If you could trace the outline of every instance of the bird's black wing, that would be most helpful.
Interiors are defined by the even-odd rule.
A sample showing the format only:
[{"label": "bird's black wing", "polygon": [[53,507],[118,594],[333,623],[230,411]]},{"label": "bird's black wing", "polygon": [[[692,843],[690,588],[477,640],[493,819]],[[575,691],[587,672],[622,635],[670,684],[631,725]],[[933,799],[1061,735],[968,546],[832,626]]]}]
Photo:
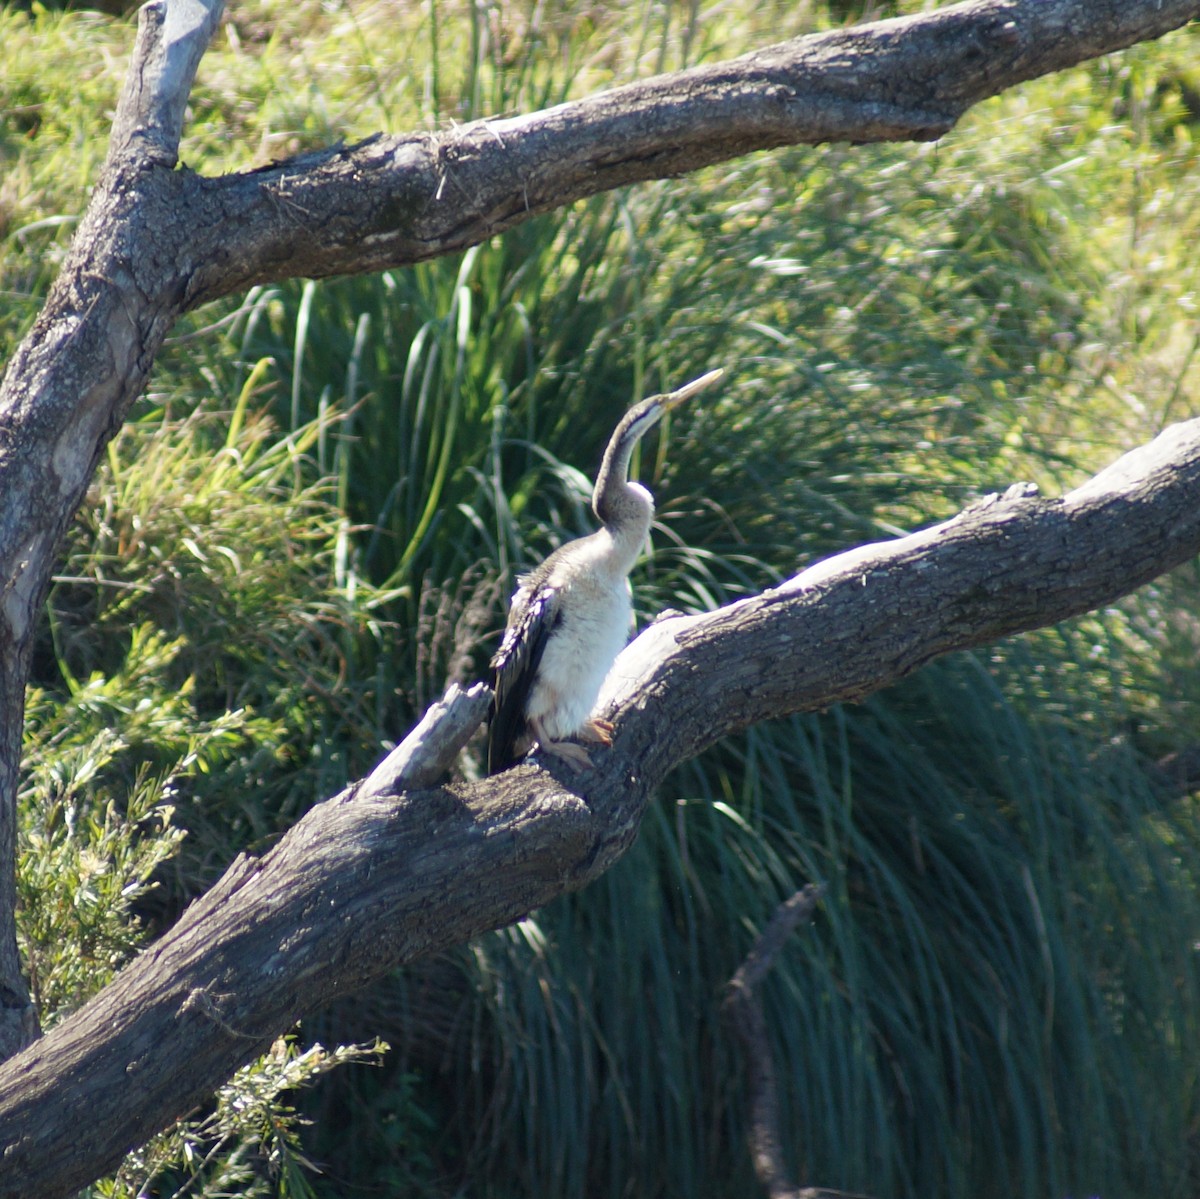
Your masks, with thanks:
[{"label": "bird's black wing", "polygon": [[526,705],[550,634],[560,619],[557,589],[544,583],[533,588],[526,596],[518,595],[501,644],[490,663],[493,673],[493,695],[488,744],[488,773],[493,774],[508,768],[518,760],[517,743],[524,733]]}]

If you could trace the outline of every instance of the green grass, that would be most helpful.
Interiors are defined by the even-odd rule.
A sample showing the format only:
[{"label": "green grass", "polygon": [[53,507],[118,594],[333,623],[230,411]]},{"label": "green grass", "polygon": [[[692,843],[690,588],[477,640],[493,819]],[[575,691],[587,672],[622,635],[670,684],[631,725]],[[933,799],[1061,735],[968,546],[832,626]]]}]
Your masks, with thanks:
[{"label": "green grass", "polygon": [[[728,383],[681,412],[642,450],[638,470],[660,497],[655,558],[636,572],[638,611],[703,610],[786,576],[813,558],[948,516],[975,495],[1029,478],[1054,494],[1196,407],[1196,38],[1186,33],[1026,87],[983,106],[938,145],[787,150],[575,205],[456,257],[369,278],[278,285],[212,305],[181,322],[70,536],[36,656],[22,803],[22,942],[47,1024],[83,1000],[241,850],[261,851],[306,808],[363,770],[449,682],[480,675],[515,571],[590,525],[589,480],[613,424],[630,400],[724,365]],[[719,1016],[720,991],[780,899],[813,878],[831,888],[814,924],[798,933],[764,989],[784,1105],[785,1152],[801,1180],[889,1195],[1187,1196],[1195,1191],[1196,1071],[1185,1049],[1197,1038],[1195,798],[1162,791],[1153,762],[1200,739],[1195,564],[1107,611],[933,667],[859,706],[777,721],[715,748],[668,780],[629,856],[594,887],[307,1021],[300,1036],[327,1044],[388,1040],[384,1070],[333,1070],[301,1105],[318,1123],[299,1127],[290,1089],[357,1055],[279,1048],[211,1109],[135,1158],[96,1194],[132,1196],[150,1175],[162,1193],[563,1194],[705,1197],[755,1193],[744,1138],[743,1063]],[[325,142],[535,107],[849,17],[843,6],[480,6],[274,5],[238,6],[201,69],[183,159],[205,173],[242,168]],[[37,10],[0,13],[0,239],[0,355],[32,320],[94,177],[129,35],[120,22]]]},{"label": "green grass", "polygon": [[[643,1195],[752,1193],[743,1157],[742,1064],[719,1018],[720,991],[774,905],[805,880],[824,878],[831,891],[812,928],[799,932],[765,989],[783,1095],[787,1154],[805,1180],[884,1194],[1187,1194],[1188,1116],[1159,1095],[1194,1096],[1195,1067],[1178,1048],[1195,1034],[1197,983],[1189,932],[1196,926],[1194,826],[1186,806],[1165,806],[1128,745],[1099,758],[1071,721],[1032,720],[1019,709],[1031,660],[1017,650],[997,677],[969,655],[947,662],[859,708],[792,720],[709,753],[665,790],[628,857],[586,894],[562,900],[456,957],[459,975],[417,971],[406,995],[390,1001],[418,1020],[432,987],[441,1016],[418,1025],[433,1042],[412,1044],[406,1068],[442,1063],[430,1089],[446,1122],[439,1149],[472,1179],[472,1194],[622,1194],[632,1177]],[[1132,914],[1144,904],[1161,923],[1151,930]]]}]

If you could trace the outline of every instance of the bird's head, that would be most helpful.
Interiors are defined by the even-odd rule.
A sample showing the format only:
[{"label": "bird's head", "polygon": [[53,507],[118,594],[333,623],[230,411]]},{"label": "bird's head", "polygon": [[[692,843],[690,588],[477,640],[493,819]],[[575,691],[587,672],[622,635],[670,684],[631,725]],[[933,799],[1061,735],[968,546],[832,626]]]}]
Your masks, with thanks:
[{"label": "bird's head", "polygon": [[644,434],[660,421],[663,416],[723,377],[724,370],[718,367],[674,391],[645,398],[630,408],[614,433],[610,447],[622,446],[631,449]]},{"label": "bird's head", "polygon": [[651,498],[646,490],[628,482],[628,469],[634,446],[667,413],[720,379],[725,372],[718,368],[672,392],[648,397],[629,409],[615,430],[607,448],[593,495],[593,508],[598,518],[608,527],[621,521],[624,513],[636,513],[648,526],[653,510]]}]

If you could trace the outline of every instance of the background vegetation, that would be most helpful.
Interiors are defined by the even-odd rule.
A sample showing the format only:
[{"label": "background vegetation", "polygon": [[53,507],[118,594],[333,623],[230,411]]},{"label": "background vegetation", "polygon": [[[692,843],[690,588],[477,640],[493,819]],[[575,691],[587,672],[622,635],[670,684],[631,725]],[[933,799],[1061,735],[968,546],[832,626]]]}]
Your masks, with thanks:
[{"label": "background vegetation", "polygon": [[[784,151],[573,206],[460,256],[370,278],[276,286],[206,308],[177,329],[148,393],[112,449],[65,547],[31,686],[20,850],[21,944],[45,1025],[74,1009],[243,850],[262,851],[305,809],[369,766],[448,682],[481,674],[516,569],[588,526],[588,478],[614,420],[632,398],[725,365],[729,384],[675,419],[639,462],[661,499],[655,558],[637,574],[640,611],[705,609],[788,574],[815,557],[947,516],[973,496],[1027,478],[1055,493],[1197,407],[1200,92],[1195,32],[1186,32],[998,98],[938,145]],[[777,902],[809,879],[830,883],[818,920],[789,947],[766,992],[797,1175],[882,1196],[1191,1196],[1197,1189],[1200,861],[1195,794],[1167,766],[1200,742],[1200,607],[1195,563],[1107,612],[933,666],[863,705],[761,726],[681,769],[659,798],[633,851],[599,885],[310,1019],[189,1121],[130,1158],[95,1196],[723,1196],[754,1193],[743,1137],[742,1065],[718,1017],[720,990]],[[237,169],[333,140],[525,109],[863,15],[858,3],[650,5],[294,2],[239,3],[201,69],[183,159],[205,173]],[[0,12],[0,354],[5,360],[40,305],[96,175],[131,36],[127,20],[34,7]]]}]

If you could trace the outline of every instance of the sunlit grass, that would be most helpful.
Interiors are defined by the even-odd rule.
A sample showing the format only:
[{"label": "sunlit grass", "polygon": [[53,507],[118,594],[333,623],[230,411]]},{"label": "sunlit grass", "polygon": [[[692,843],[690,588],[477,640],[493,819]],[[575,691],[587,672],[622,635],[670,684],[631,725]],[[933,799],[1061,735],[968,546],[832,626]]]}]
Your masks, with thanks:
[{"label": "sunlit grass", "polygon": [[[637,469],[660,499],[655,557],[635,573],[638,611],[703,610],[774,582],[815,557],[947,516],[975,495],[1029,478],[1053,494],[1197,407],[1195,36],[1185,34],[1028,86],[983,106],[938,145],[786,150],[575,205],[452,258],[364,279],[277,284],[209,307],[180,323],[70,538],[36,661],[22,816],[22,938],[48,1023],[83,999],[241,849],[261,850],[301,811],[364,769],[450,681],[479,675],[515,572],[590,525],[589,480],[611,428],[629,401],[723,365],[728,382],[684,409],[643,448]],[[825,907],[789,948],[765,992],[785,1108],[787,1152],[801,1180],[891,1195],[1190,1196],[1197,1078],[1184,1047],[1196,1040],[1196,835],[1191,800],[1162,791],[1153,761],[1200,738],[1195,570],[1184,570],[1111,611],[942,664],[860,706],[761,726],[676,772],[627,857],[598,884],[440,961],[410,970],[323,1021],[336,1041],[387,1037],[393,1069],[327,1080],[310,1139],[331,1172],[311,1185],[406,1194],[750,1195],[741,1062],[718,1016],[720,990],[778,901],[807,880],[830,884]],[[200,172],[240,169],[326,142],[523,110],[848,18],[818,6],[350,4],[238,5],[202,66],[182,158]],[[0,83],[0,345],[6,353],[38,307],[98,165],[130,27],[89,15],[0,15],[8,71]],[[273,1177],[243,1126],[194,1189],[280,1195],[307,1186],[295,1161]],[[287,1054],[244,1083],[277,1111]],[[205,1154],[214,1142],[185,1129],[162,1152]]]}]

